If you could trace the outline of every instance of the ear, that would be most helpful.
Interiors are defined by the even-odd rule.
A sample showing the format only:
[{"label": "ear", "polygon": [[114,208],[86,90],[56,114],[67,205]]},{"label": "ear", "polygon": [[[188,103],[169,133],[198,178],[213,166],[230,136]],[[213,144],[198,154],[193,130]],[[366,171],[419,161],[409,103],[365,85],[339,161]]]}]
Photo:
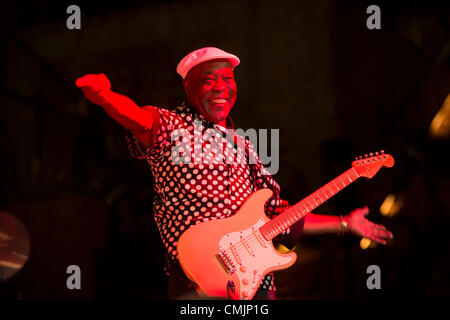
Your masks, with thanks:
[{"label": "ear", "polygon": [[184,79],[183,80],[183,86],[186,93],[188,95],[191,90],[191,85],[190,81],[186,78]]}]

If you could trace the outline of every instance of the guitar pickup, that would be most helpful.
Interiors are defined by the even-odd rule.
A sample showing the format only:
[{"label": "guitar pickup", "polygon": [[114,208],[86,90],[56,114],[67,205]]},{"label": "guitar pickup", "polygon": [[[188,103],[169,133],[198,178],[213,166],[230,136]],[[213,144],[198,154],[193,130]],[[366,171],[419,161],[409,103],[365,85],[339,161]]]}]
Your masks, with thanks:
[{"label": "guitar pickup", "polygon": [[235,267],[233,263],[229,257],[224,253],[221,250],[219,253],[215,255],[216,259],[220,262],[221,266],[223,267],[225,271],[228,275],[232,275],[235,271]]},{"label": "guitar pickup", "polygon": [[245,239],[242,239],[240,242],[248,252],[250,255],[254,257],[255,255],[253,251],[253,249],[252,251],[248,243],[246,243]]},{"label": "guitar pickup", "polygon": [[254,229],[252,232],[255,237],[261,245],[262,247],[267,248],[267,245],[265,240],[263,236],[262,236],[260,231],[258,230],[254,231]]}]

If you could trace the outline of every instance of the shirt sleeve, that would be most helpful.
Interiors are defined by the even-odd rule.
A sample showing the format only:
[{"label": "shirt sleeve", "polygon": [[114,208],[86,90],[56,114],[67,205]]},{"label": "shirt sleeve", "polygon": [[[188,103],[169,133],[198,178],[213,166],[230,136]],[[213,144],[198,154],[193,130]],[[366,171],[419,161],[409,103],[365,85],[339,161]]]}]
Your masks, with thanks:
[{"label": "shirt sleeve", "polygon": [[143,109],[151,113],[154,120],[151,132],[151,145],[146,149],[133,134],[129,129],[125,129],[125,136],[128,149],[132,157],[136,159],[142,159],[151,161],[158,158],[165,149],[167,149],[170,143],[170,138],[169,129],[170,125],[168,119],[159,108],[151,106],[144,106]]}]

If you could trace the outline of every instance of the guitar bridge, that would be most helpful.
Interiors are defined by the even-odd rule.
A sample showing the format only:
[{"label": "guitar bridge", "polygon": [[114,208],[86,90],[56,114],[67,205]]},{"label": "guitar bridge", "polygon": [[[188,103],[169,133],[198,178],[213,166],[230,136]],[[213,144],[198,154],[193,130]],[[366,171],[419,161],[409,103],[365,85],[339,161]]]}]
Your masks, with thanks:
[{"label": "guitar bridge", "polygon": [[233,274],[235,270],[235,266],[231,260],[226,254],[221,251],[219,253],[215,255],[216,259],[220,262],[221,266],[223,267],[225,271],[228,275],[232,275]]}]

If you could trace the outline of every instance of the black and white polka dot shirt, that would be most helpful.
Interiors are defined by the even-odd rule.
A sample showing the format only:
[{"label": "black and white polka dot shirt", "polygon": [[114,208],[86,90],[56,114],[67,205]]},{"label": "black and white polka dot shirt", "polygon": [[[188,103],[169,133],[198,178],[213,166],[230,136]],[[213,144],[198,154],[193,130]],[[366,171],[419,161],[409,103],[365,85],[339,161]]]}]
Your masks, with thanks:
[{"label": "black and white polka dot shirt", "polygon": [[[207,120],[193,108],[184,104],[174,110],[170,110],[147,106],[142,108],[151,113],[155,120],[152,132],[153,143],[151,148],[144,150],[133,135],[127,130],[126,138],[130,153],[134,158],[146,160],[150,166],[154,181],[155,196],[153,200],[154,216],[163,243],[167,251],[167,264],[177,258],[177,242],[181,234],[190,227],[210,220],[226,218],[235,214],[250,195],[261,188],[271,188],[275,195],[265,204],[266,215],[271,218],[279,214],[288,207],[288,203],[279,197],[279,186],[262,165],[256,152],[250,142],[242,137],[230,135],[213,123]],[[275,290],[272,274],[268,274],[261,283],[262,289]],[[280,237],[286,237],[291,230],[287,229]],[[166,274],[170,269],[166,267]],[[235,130],[226,130],[230,133]]]}]

